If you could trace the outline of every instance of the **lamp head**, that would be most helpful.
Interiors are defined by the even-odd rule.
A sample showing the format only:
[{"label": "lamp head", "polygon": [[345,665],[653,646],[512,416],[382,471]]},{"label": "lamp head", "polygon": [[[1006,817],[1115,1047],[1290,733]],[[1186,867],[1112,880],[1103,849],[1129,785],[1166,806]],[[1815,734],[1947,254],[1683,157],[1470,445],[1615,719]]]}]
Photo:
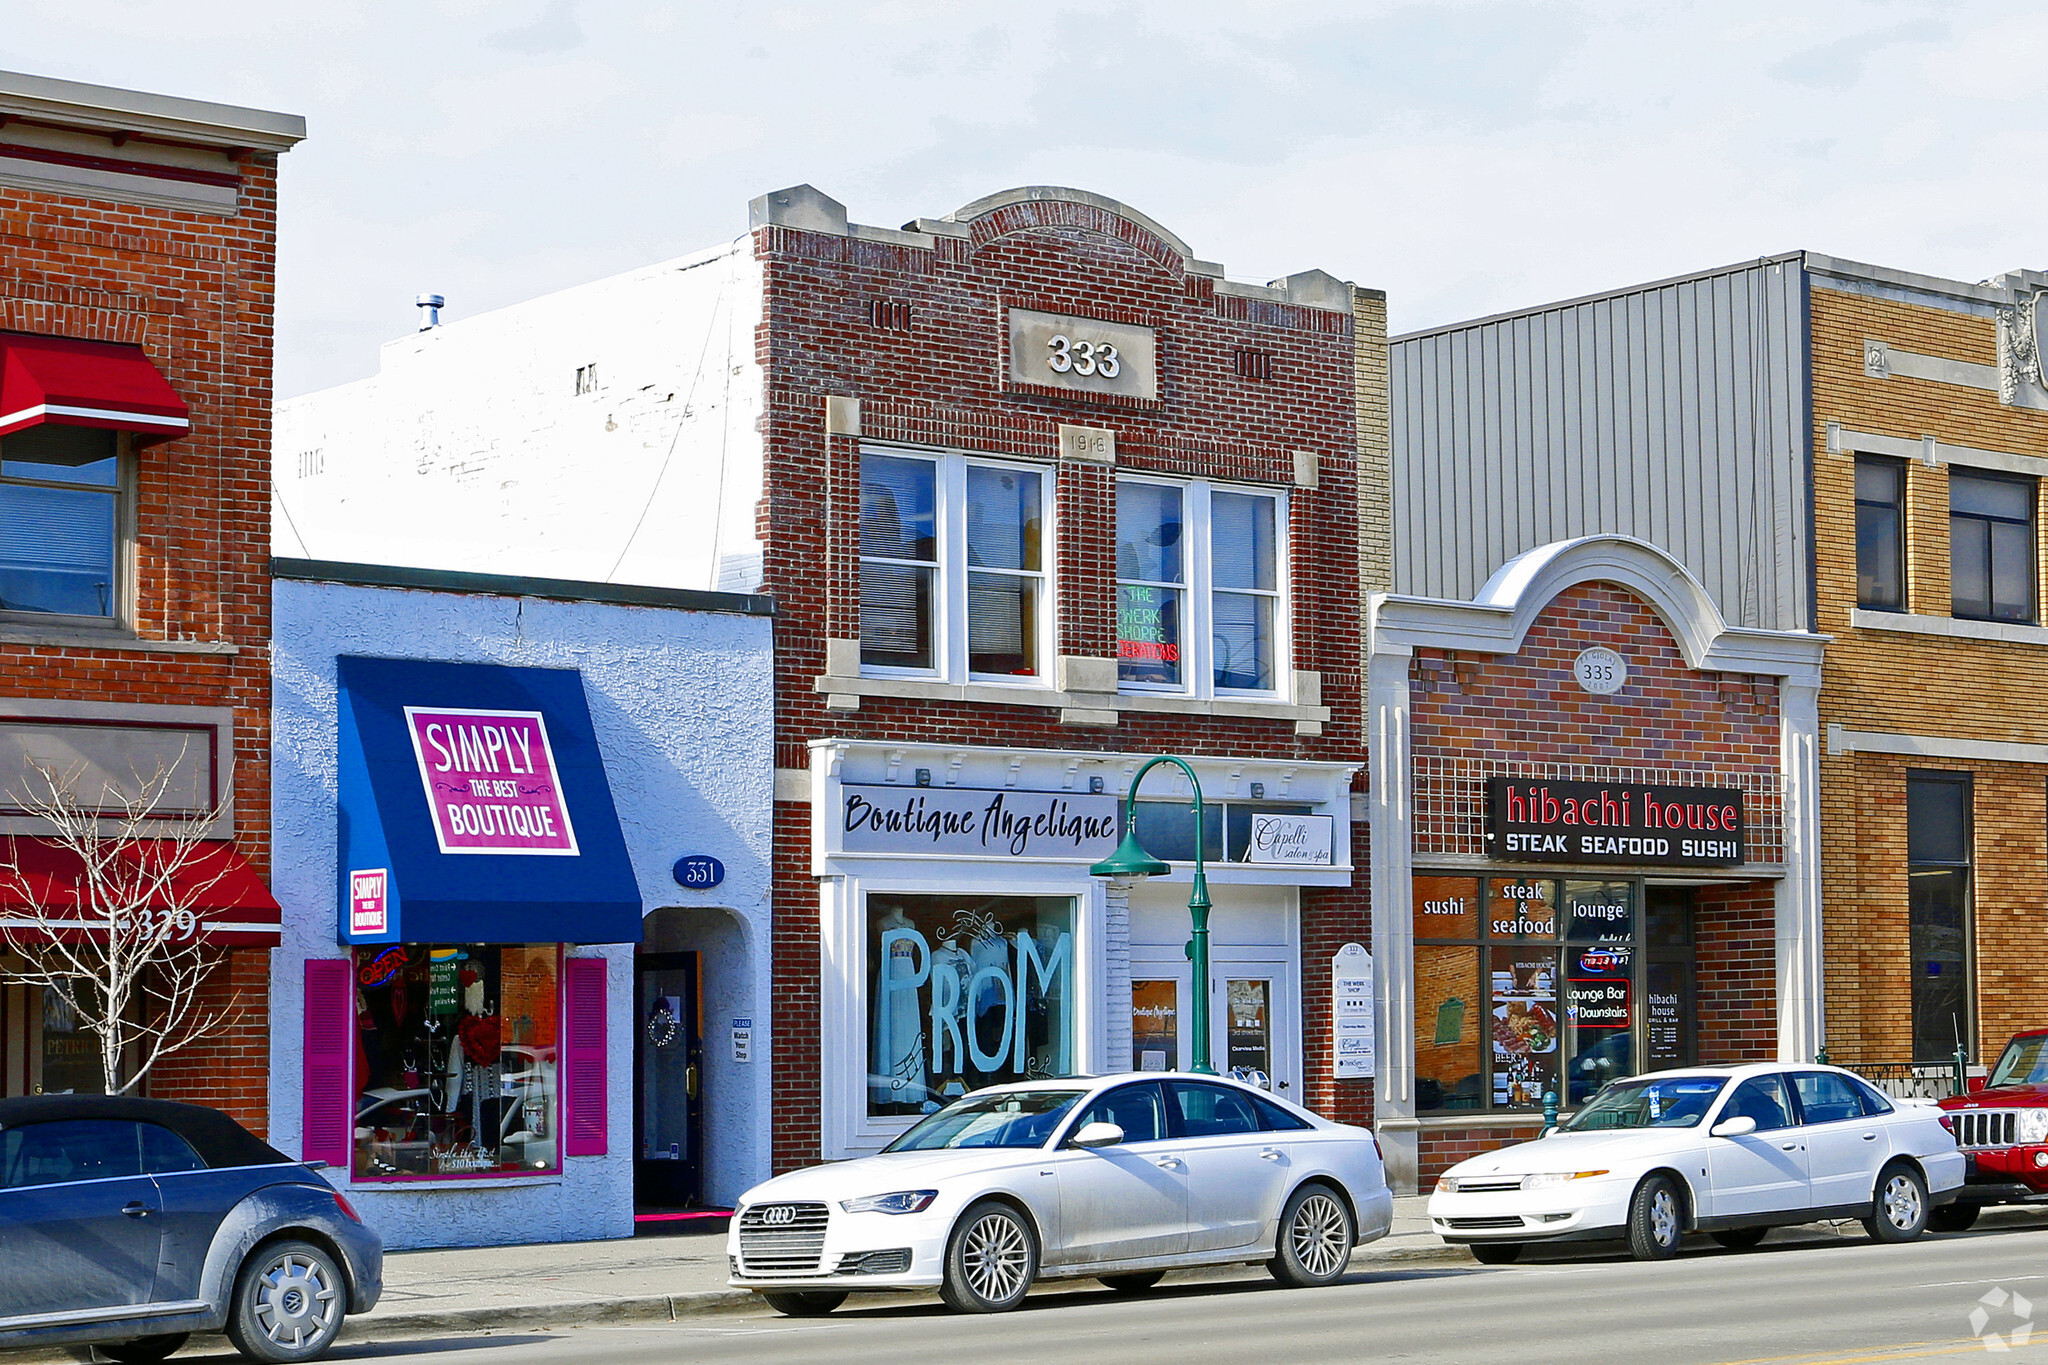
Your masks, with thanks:
[{"label": "lamp head", "polygon": [[1127,830],[1119,846],[1109,858],[1092,866],[1089,875],[1111,879],[1135,881],[1148,877],[1169,875],[1172,870],[1170,865],[1153,857],[1142,848],[1135,836],[1135,830]]}]

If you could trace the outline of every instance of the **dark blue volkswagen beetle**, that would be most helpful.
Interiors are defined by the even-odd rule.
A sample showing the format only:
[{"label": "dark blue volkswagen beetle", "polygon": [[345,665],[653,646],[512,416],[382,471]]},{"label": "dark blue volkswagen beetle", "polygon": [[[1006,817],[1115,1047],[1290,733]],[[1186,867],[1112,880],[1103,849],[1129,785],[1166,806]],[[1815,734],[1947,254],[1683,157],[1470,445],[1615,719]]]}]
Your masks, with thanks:
[{"label": "dark blue volkswagen beetle", "polygon": [[381,1293],[382,1242],[314,1169],[280,1154],[225,1115],[203,1107],[127,1097],[69,1095],[0,1099],[0,1347],[91,1342],[116,1362],[158,1361],[175,1351],[192,1331],[224,1330],[242,1355],[266,1362],[308,1361],[327,1350],[348,1314],[369,1311]]}]

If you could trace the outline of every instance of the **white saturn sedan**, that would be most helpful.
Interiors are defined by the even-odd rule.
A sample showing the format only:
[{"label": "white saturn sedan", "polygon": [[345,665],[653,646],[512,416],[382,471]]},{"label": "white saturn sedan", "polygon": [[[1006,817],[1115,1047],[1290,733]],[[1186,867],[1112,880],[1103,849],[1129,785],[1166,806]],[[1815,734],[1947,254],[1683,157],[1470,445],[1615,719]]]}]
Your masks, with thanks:
[{"label": "white saturn sedan", "polygon": [[1924,1231],[1931,1208],[1952,1201],[1964,1183],[1965,1161],[1931,1104],[1891,1100],[1849,1071],[1817,1065],[1756,1064],[1667,1071],[1611,1082],[1554,1133],[1462,1162],[1441,1177],[1427,1207],[1433,1229],[1449,1243],[1467,1245],[1484,1264],[1508,1263],[1533,1242],[1625,1240],[1638,1260],[1674,1255],[1685,1231],[1704,1231],[1729,1248],[1754,1247],[1772,1227],[1830,1219],[1859,1219],[1876,1241],[1907,1242]]},{"label": "white saturn sedan", "polygon": [[1377,1143],[1370,1131],[1332,1123],[1254,1088],[1214,1076],[1140,1073],[1010,1084],[977,1091],[925,1117],[878,1155],[795,1171],[753,1188],[740,1199],[729,1230],[730,1284],[759,1292],[773,1308],[792,1316],[830,1313],[854,1290],[938,1288],[949,1306],[970,1313],[1015,1308],[1035,1279],[1093,1277],[1124,1294],[1147,1290],[1170,1269],[1233,1263],[1264,1263],[1284,1286],[1324,1286],[1342,1275],[1355,1245],[1387,1234],[1393,1208]]}]

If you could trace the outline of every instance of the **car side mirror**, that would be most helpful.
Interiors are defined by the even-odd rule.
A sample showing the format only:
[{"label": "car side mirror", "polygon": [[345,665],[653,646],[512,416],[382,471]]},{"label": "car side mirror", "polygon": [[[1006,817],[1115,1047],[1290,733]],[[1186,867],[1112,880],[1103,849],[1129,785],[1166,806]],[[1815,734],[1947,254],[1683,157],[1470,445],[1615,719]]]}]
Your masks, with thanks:
[{"label": "car side mirror", "polygon": [[1074,1146],[1092,1149],[1120,1144],[1124,1139],[1124,1130],[1116,1124],[1098,1121],[1084,1124],[1074,1135],[1071,1141]]},{"label": "car side mirror", "polygon": [[1757,1128],[1756,1120],[1752,1117],[1745,1115],[1728,1118],[1715,1125],[1710,1131],[1710,1135],[1715,1137],[1732,1138],[1747,1135],[1755,1132]]}]

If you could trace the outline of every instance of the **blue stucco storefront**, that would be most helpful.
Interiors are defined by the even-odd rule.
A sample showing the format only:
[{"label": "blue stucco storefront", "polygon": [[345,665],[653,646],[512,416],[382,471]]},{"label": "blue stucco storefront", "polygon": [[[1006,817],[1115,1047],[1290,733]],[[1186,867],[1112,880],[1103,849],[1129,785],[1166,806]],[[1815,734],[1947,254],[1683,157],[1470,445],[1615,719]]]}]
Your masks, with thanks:
[{"label": "blue stucco storefront", "polygon": [[[768,1172],[769,815],[772,808],[771,606],[763,599],[278,560],[274,588],[273,884],[285,921],[272,979],[271,1139],[283,1150],[321,1161],[393,1247],[560,1241],[631,1235],[637,1186],[723,1205]],[[679,864],[723,870],[715,886]],[[687,1127],[679,1093],[688,1069]],[[726,1040],[744,1024],[746,1047]]]}]

